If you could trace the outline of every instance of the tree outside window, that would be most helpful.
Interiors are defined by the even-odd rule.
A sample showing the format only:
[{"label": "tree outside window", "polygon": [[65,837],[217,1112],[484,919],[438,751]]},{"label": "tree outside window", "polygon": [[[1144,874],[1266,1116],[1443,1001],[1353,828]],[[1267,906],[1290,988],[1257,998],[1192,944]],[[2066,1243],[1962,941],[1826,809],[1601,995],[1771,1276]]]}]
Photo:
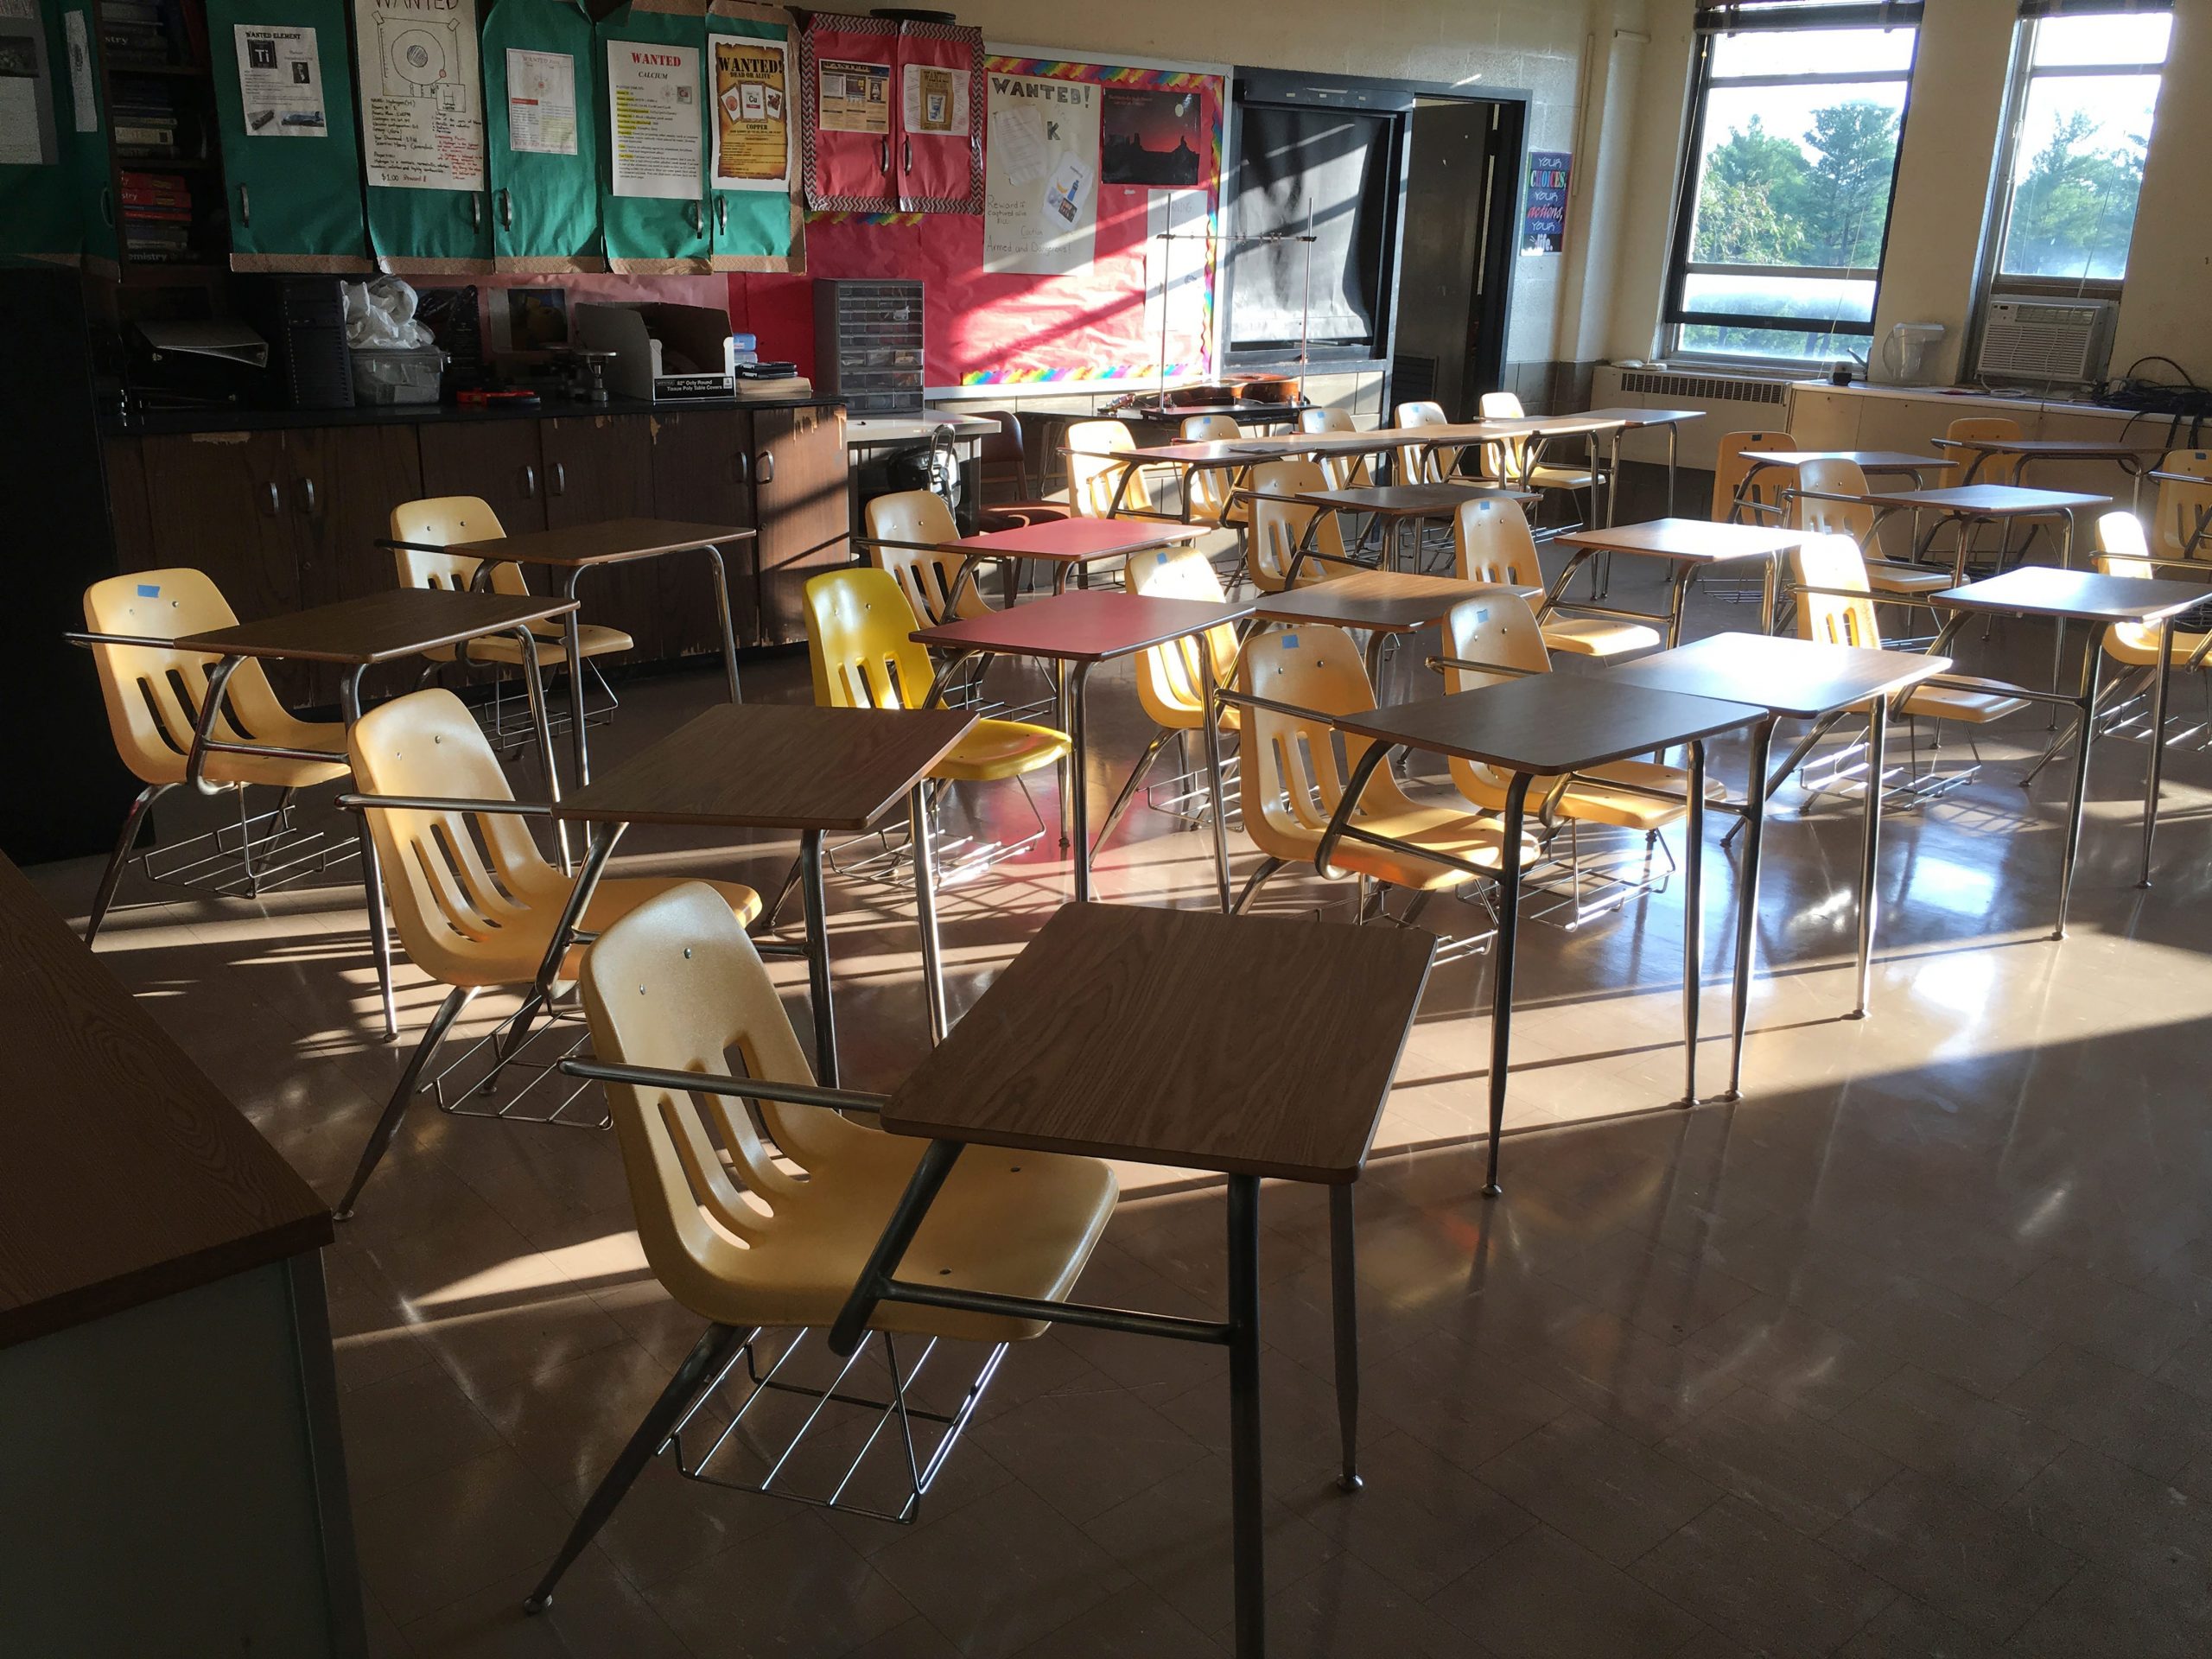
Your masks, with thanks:
[{"label": "tree outside window", "polygon": [[2000,278],[2113,284],[2124,276],[2171,22],[2170,14],[2048,18],[2024,24],[2028,68],[1999,209],[2004,216],[1997,273]]},{"label": "tree outside window", "polygon": [[1669,319],[1677,325],[1675,348],[1692,353],[1795,360],[1865,359],[1887,223],[1916,32],[1910,29],[1825,29],[1815,26],[1719,36],[1710,43],[1699,91],[1694,188],[1677,244]]}]

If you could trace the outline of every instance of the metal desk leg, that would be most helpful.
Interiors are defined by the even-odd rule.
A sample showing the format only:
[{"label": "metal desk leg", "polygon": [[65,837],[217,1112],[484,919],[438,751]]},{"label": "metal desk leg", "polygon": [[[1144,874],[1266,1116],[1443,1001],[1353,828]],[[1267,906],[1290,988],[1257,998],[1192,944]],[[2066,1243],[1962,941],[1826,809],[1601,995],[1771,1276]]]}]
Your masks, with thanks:
[{"label": "metal desk leg", "polygon": [[1852,1019],[1868,1017],[1871,995],[1871,961],[1878,909],[1878,874],[1889,710],[1888,699],[1876,699],[1870,709],[1867,735],[1869,772],[1863,809],[1861,867],[1859,888],[1856,994]]},{"label": "metal desk leg", "polygon": [[1666,631],[1667,645],[1670,650],[1679,645],[1688,591],[1694,567],[1685,563],[1676,565],[1672,576]]},{"label": "metal desk leg", "polygon": [[1560,576],[1552,584],[1537,612],[1535,619],[1540,625],[1552,615],[1560,605],[1562,596],[1573,578],[1584,563],[1592,556],[1591,550],[1578,547],[1571,549],[1568,560]]},{"label": "metal desk leg", "polygon": [[[1605,524],[1607,528],[1614,527],[1618,521],[1618,493],[1620,473],[1620,429],[1616,429],[1611,436],[1608,454],[1607,481],[1605,500]],[[1591,442],[1592,455],[1594,461],[1595,439],[1593,435]]]},{"label": "metal desk leg", "polygon": [[1728,1084],[1719,1098],[1731,1103],[1740,1099],[1742,1067],[1751,985],[1754,976],[1759,882],[1768,788],[1767,775],[1777,721],[1772,715],[1752,728],[1748,772],[1749,783],[1743,868],[1738,880],[1737,930],[1731,1013],[1731,1042]]},{"label": "metal desk leg", "polygon": [[1697,738],[1688,744],[1688,815],[1685,825],[1684,888],[1684,975],[1683,1010],[1685,1055],[1685,1095],[1677,1104],[1687,1109],[1700,1104],[1697,1091],[1697,1048],[1700,1024],[1702,961],[1702,874],[1705,813],[1705,741]]},{"label": "metal desk leg", "polygon": [[[909,798],[909,828],[925,996],[932,1044],[942,1040],[948,1029],[945,993],[934,899],[935,876],[927,803],[928,780],[918,781]],[[825,973],[824,1003],[828,1001]]]},{"label": "metal desk leg", "polygon": [[[383,1021],[383,1040],[395,1041],[398,1033],[393,985],[388,920],[381,886],[378,858],[365,811],[357,815],[356,834],[369,926],[372,951],[377,976]],[[348,734],[361,716],[360,683],[366,665],[357,665],[349,670],[340,680],[341,714]]]},{"label": "metal desk leg", "polygon": [[[571,749],[577,787],[589,782],[589,767],[586,728],[583,671],[579,612],[572,608],[562,618],[572,719]],[[561,597],[574,601],[582,571],[580,566],[563,572]]]},{"label": "metal desk leg", "polygon": [[1074,870],[1074,895],[1077,902],[1087,902],[1090,897],[1090,852],[1087,785],[1086,689],[1090,663],[1073,664],[1068,674],[1066,694],[1071,747],[1068,759],[1070,785],[1066,798],[1069,804]]},{"label": "metal desk leg", "polygon": [[1227,1228],[1233,1573],[1235,1589],[1235,1649],[1239,1659],[1260,1659],[1265,1650],[1265,1590],[1261,1418],[1258,1262],[1259,1242],[1259,1179],[1248,1173],[1228,1177]]},{"label": "metal desk leg", "polygon": [[[560,792],[547,704],[543,683],[535,635],[527,626],[515,630],[520,644],[524,683],[537,741],[538,759],[543,772],[550,800],[559,801]],[[574,872],[567,820],[557,820],[555,828],[561,871],[566,876]]]},{"label": "metal desk leg", "polygon": [[1510,1055],[1511,1001],[1525,802],[1533,777],[1529,773],[1514,773],[1508,787],[1503,820],[1497,928],[1494,947],[1492,1018],[1489,1084],[1490,1137],[1484,1197],[1495,1198],[1503,1194],[1497,1176]]},{"label": "metal desk leg", "polygon": [[[832,997],[823,858],[823,831],[810,829],[801,832],[800,862],[810,993],[815,1027],[817,1078],[825,1087],[838,1087],[836,1023]],[[914,849],[918,866],[928,857],[925,839],[918,839]]]},{"label": "metal desk leg", "polygon": [[708,543],[702,546],[713,566],[712,575],[722,645],[725,671],[730,702],[741,703],[735,639],[723,556],[719,545]]},{"label": "metal desk leg", "polygon": [[2076,703],[2078,728],[2076,770],[2070,798],[2069,821],[2062,851],[2061,888],[2054,939],[2064,938],[2073,878],[2082,828],[2105,630],[2098,629],[2085,641],[2080,695]]},{"label": "metal desk leg", "polygon": [[1200,664],[1204,679],[1203,716],[1212,836],[1219,906],[1224,915],[1230,912],[1230,868],[1225,826],[1226,808],[1216,692],[1219,684],[1210,632],[1202,631],[1198,636]]},{"label": "metal desk leg", "polygon": [[1780,556],[1770,555],[1763,562],[1761,629],[1762,633],[1772,634],[1776,630],[1781,568]]},{"label": "metal desk leg", "polygon": [[1670,421],[1666,426],[1668,449],[1667,515],[1671,517],[1676,515],[1679,424]]},{"label": "metal desk leg", "polygon": [[1346,1182],[1329,1188],[1335,1386],[1339,1421],[1342,1462],[1338,1486],[1347,1492],[1359,1490],[1364,1484],[1357,1469],[1359,1390],[1353,1186]]},{"label": "metal desk leg", "polygon": [[2164,739],[2175,621],[2171,617],[2161,624],[2158,666],[2152,692],[2152,724],[2145,802],[2143,861],[2139,887],[2151,887],[2153,846],[2161,783]]}]

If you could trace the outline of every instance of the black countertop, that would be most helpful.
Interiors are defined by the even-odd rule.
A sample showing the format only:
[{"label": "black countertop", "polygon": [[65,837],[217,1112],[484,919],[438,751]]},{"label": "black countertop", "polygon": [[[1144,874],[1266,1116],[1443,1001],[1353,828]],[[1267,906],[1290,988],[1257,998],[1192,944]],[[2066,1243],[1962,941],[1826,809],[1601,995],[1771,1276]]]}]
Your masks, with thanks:
[{"label": "black countertop", "polygon": [[616,415],[662,415],[689,410],[779,410],[842,404],[842,397],[811,394],[790,397],[713,397],[652,402],[617,397],[600,404],[548,397],[534,406],[498,402],[486,408],[461,408],[451,404],[361,405],[348,409],[265,409],[235,407],[151,410],[126,418],[104,416],[100,429],[108,435],[145,435],[339,427],[492,422],[518,419],[582,418]]}]

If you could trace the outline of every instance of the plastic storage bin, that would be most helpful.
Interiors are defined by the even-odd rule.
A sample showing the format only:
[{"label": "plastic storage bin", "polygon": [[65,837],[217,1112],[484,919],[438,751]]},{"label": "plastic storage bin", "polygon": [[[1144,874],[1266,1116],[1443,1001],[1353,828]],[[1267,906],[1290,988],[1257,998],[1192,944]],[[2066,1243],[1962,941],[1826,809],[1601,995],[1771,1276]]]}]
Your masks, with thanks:
[{"label": "plastic storage bin", "polygon": [[351,353],[353,379],[357,402],[371,404],[430,404],[438,402],[445,354],[435,346],[402,349],[354,347]]}]

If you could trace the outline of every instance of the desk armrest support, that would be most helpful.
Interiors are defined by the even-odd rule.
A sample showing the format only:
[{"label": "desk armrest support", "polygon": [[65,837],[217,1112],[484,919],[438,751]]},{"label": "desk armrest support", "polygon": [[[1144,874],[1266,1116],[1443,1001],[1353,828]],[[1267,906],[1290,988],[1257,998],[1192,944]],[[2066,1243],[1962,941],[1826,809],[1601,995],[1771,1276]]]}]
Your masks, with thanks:
[{"label": "desk armrest support", "polygon": [[594,1060],[565,1059],[559,1069],[569,1075],[601,1081],[770,1101],[832,1109],[880,1115],[889,1096],[772,1080],[655,1068],[612,1065]]}]

